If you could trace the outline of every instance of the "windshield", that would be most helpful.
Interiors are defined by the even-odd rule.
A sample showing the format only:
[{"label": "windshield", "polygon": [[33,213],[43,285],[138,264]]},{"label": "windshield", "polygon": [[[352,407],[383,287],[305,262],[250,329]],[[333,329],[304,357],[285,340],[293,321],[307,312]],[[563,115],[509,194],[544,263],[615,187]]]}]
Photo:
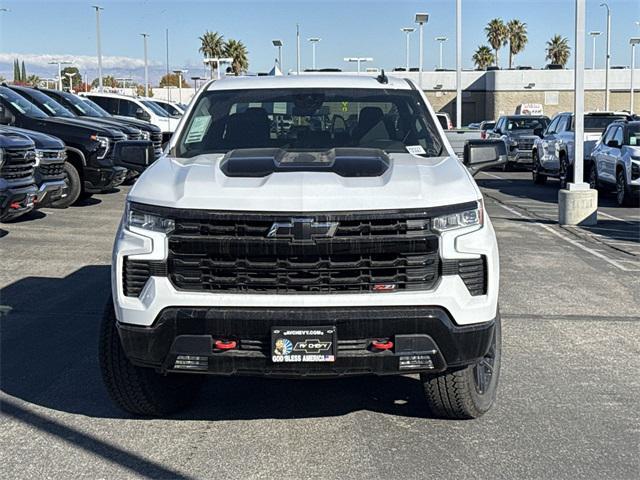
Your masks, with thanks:
[{"label": "windshield", "polygon": [[51,116],[58,117],[75,117],[75,115],[55,100],[43,93],[34,89],[35,90],[29,90],[26,94],[30,96],[39,107],[46,113]]},{"label": "windshield", "polygon": [[161,102],[153,102],[165,111],[170,115],[174,117],[178,117],[182,115],[182,111],[181,113],[177,108],[170,104]]},{"label": "windshield", "polygon": [[640,147],[640,124],[633,124],[628,126],[628,135],[625,142],[625,145],[637,147]]},{"label": "windshield", "polygon": [[75,110],[82,116],[95,117],[102,117],[103,115],[92,107],[90,104],[84,101],[79,97],[71,93],[62,93],[63,97],[68,103],[72,105]]},{"label": "windshield", "polygon": [[584,129],[594,132],[603,132],[612,122],[620,120],[624,120],[627,118],[623,115],[585,115],[584,120]]},{"label": "windshield", "polygon": [[103,117],[111,117],[111,114],[105,110],[99,105],[93,101],[86,97],[78,97],[83,103],[88,105],[92,108]]},{"label": "windshield", "polygon": [[144,100],[142,100],[142,103],[146,106],[154,113],[159,116],[165,117],[169,117],[169,114],[164,110],[152,101]]},{"label": "windshield", "polygon": [[524,130],[533,130],[539,128],[545,130],[549,122],[548,118],[530,118],[509,118],[507,121],[507,130],[511,131]]},{"label": "windshield", "polygon": [[180,157],[190,157],[206,153],[218,153],[240,148],[279,148],[291,151],[322,151],[338,147],[378,148],[388,152],[409,152],[424,156],[440,156],[443,149],[443,142],[418,92],[410,90],[358,89],[256,89],[235,91],[231,90],[207,92],[199,98],[178,141],[175,154]]},{"label": "windshield", "polygon": [[495,122],[484,122],[481,126],[482,129],[487,130],[492,130],[495,126]]},{"label": "windshield", "polygon": [[0,87],[0,97],[1,97],[10,104],[20,113],[33,118],[46,118],[49,116],[41,110],[35,105],[13,91],[5,87]]}]

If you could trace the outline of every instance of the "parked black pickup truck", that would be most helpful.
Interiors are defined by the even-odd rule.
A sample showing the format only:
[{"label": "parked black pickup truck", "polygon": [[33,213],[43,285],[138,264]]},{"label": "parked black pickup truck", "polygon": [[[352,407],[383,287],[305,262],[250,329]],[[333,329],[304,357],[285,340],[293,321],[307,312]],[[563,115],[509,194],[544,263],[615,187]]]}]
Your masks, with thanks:
[{"label": "parked black pickup truck", "polygon": [[50,206],[60,208],[64,208],[70,205],[76,199],[70,199],[67,194],[68,189],[65,172],[66,166],[66,154],[64,142],[55,137],[41,133],[14,127],[0,125],[0,133],[15,133],[23,135],[34,142],[36,151],[36,166],[34,176],[38,190],[36,202],[36,207]]},{"label": "parked black pickup truck", "polygon": [[15,126],[49,134],[59,138],[66,144],[67,160],[70,166],[68,177],[69,188],[68,196],[87,198],[96,193],[109,190],[123,182],[126,177],[127,169],[116,165],[113,156],[114,145],[118,142],[126,140],[126,136],[118,130],[72,118],[58,118],[50,117],[35,105],[6,86],[0,86],[0,124]]},{"label": "parked black pickup truck", "polygon": [[35,145],[30,139],[20,134],[9,132],[0,132],[0,222],[13,219],[33,209],[37,195],[37,188],[35,184],[34,171],[36,160]]},{"label": "parked black pickup truck", "polygon": [[46,89],[38,89],[42,92],[55,100],[78,116],[93,120],[100,120],[104,122],[109,122],[115,125],[126,125],[140,129],[142,133],[142,138],[146,140],[150,140],[153,144],[155,159],[159,158],[162,153],[162,132],[160,128],[148,122],[129,117],[112,115],[87,97],[82,97],[66,91]]}]

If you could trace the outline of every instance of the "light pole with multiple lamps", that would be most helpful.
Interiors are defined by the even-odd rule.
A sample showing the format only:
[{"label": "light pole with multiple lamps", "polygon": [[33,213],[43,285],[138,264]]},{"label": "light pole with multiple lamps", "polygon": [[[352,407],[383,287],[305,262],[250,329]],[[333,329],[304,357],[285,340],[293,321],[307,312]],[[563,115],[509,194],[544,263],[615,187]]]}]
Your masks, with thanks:
[{"label": "light pole with multiple lamps", "polygon": [[69,61],[51,61],[47,63],[53,65],[58,65],[58,88],[61,92],[63,88],[62,85],[62,80],[61,65],[69,65],[73,63]]},{"label": "light pole with multiple lamps", "polygon": [[435,37],[435,40],[439,42],[439,70],[443,70],[443,45],[448,39],[448,37],[444,36],[437,36],[439,37]]},{"label": "light pole with multiple lamps", "polygon": [[610,68],[611,46],[610,40],[611,18],[611,12],[608,3],[604,2],[599,5],[606,8],[607,21],[606,30],[606,51],[605,74],[605,111],[609,111],[609,102],[610,98],[609,85],[609,72]]},{"label": "light pole with multiple lamps", "polygon": [[273,39],[272,42],[273,46],[277,48],[278,50],[278,67],[281,71],[283,70],[282,61],[282,53],[283,41],[280,39]]},{"label": "light pole with multiple lamps", "polygon": [[[218,81],[221,77],[220,70],[220,65],[223,63],[231,63],[233,62],[233,58],[227,57],[221,57],[219,58],[205,58],[203,61],[204,64],[216,64],[217,77]],[[211,78],[213,78],[213,72],[211,72]]]},{"label": "light pole with multiple lamps", "polygon": [[631,61],[630,84],[630,113],[634,113],[635,109],[634,108],[634,80],[635,58],[635,51],[636,45],[640,44],[640,37],[632,37],[629,41],[631,48]]},{"label": "light pole with multiple lamps", "polygon": [[183,74],[188,72],[188,70],[182,69],[177,69],[172,72],[177,75],[178,75],[178,80],[179,84],[178,89],[179,87],[179,104],[182,104],[182,98],[181,94],[182,86],[182,76]]},{"label": "light pole with multiple lamps", "polygon": [[411,27],[404,27],[400,30],[406,34],[406,71],[409,72],[410,68],[410,34],[415,31],[415,28]]},{"label": "light pole with multiple lamps", "polygon": [[97,50],[98,76],[98,91],[101,92],[103,91],[102,60],[101,45],[100,22],[100,11],[105,9],[97,5],[91,7],[94,8],[96,13],[96,28]]},{"label": "light pole with multiple lamps", "polygon": [[194,83],[194,89],[197,93],[198,87],[198,82],[206,80],[206,78],[198,76],[194,76],[190,78]]},{"label": "light pole with multiple lamps", "polygon": [[312,45],[312,69],[316,71],[316,46],[321,40],[322,39],[317,37],[313,37],[308,39],[308,40]]},{"label": "light pole with multiple lamps", "polygon": [[424,24],[428,22],[429,17],[429,13],[415,13],[415,21],[419,26],[419,86],[422,90],[423,58],[423,30]]},{"label": "light pole with multiple lamps", "polygon": [[596,41],[597,37],[601,35],[603,33],[599,31],[590,31],[589,34],[592,38],[593,39],[592,46],[592,70],[595,70],[596,66]]},{"label": "light pole with multiple lamps", "polygon": [[146,33],[139,34],[143,37],[144,49],[144,93],[145,97],[149,97],[148,90],[149,83],[148,76],[148,61],[147,38],[150,36]]},{"label": "light pole with multiple lamps", "polygon": [[346,62],[353,62],[357,63],[357,71],[359,75],[361,71],[361,63],[366,62],[372,62],[374,58],[370,57],[345,57],[344,60]]},{"label": "light pole with multiple lamps", "polygon": [[79,74],[76,72],[70,73],[68,72],[64,74],[69,78],[69,90],[72,94],[73,92],[73,77]]}]

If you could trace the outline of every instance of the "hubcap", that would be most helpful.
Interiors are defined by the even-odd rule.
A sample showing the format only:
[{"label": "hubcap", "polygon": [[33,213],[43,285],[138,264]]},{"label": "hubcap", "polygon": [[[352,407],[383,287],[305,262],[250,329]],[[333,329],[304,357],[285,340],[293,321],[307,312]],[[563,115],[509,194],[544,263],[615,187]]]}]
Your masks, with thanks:
[{"label": "hubcap", "polygon": [[495,361],[496,343],[495,332],[494,337],[491,347],[487,353],[474,367],[474,382],[477,393],[483,394],[490,388],[494,375]]}]

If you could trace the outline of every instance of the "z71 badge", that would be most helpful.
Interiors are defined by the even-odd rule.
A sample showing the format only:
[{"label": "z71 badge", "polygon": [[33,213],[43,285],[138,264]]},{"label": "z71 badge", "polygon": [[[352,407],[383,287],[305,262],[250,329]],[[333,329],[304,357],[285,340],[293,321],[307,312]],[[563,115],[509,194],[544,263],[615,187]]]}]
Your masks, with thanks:
[{"label": "z71 badge", "polygon": [[272,330],[272,341],[271,343],[272,361],[276,363],[295,362],[331,362],[335,361],[335,356],[336,334],[335,327],[315,327],[306,329],[292,328],[284,328],[274,327]]}]

